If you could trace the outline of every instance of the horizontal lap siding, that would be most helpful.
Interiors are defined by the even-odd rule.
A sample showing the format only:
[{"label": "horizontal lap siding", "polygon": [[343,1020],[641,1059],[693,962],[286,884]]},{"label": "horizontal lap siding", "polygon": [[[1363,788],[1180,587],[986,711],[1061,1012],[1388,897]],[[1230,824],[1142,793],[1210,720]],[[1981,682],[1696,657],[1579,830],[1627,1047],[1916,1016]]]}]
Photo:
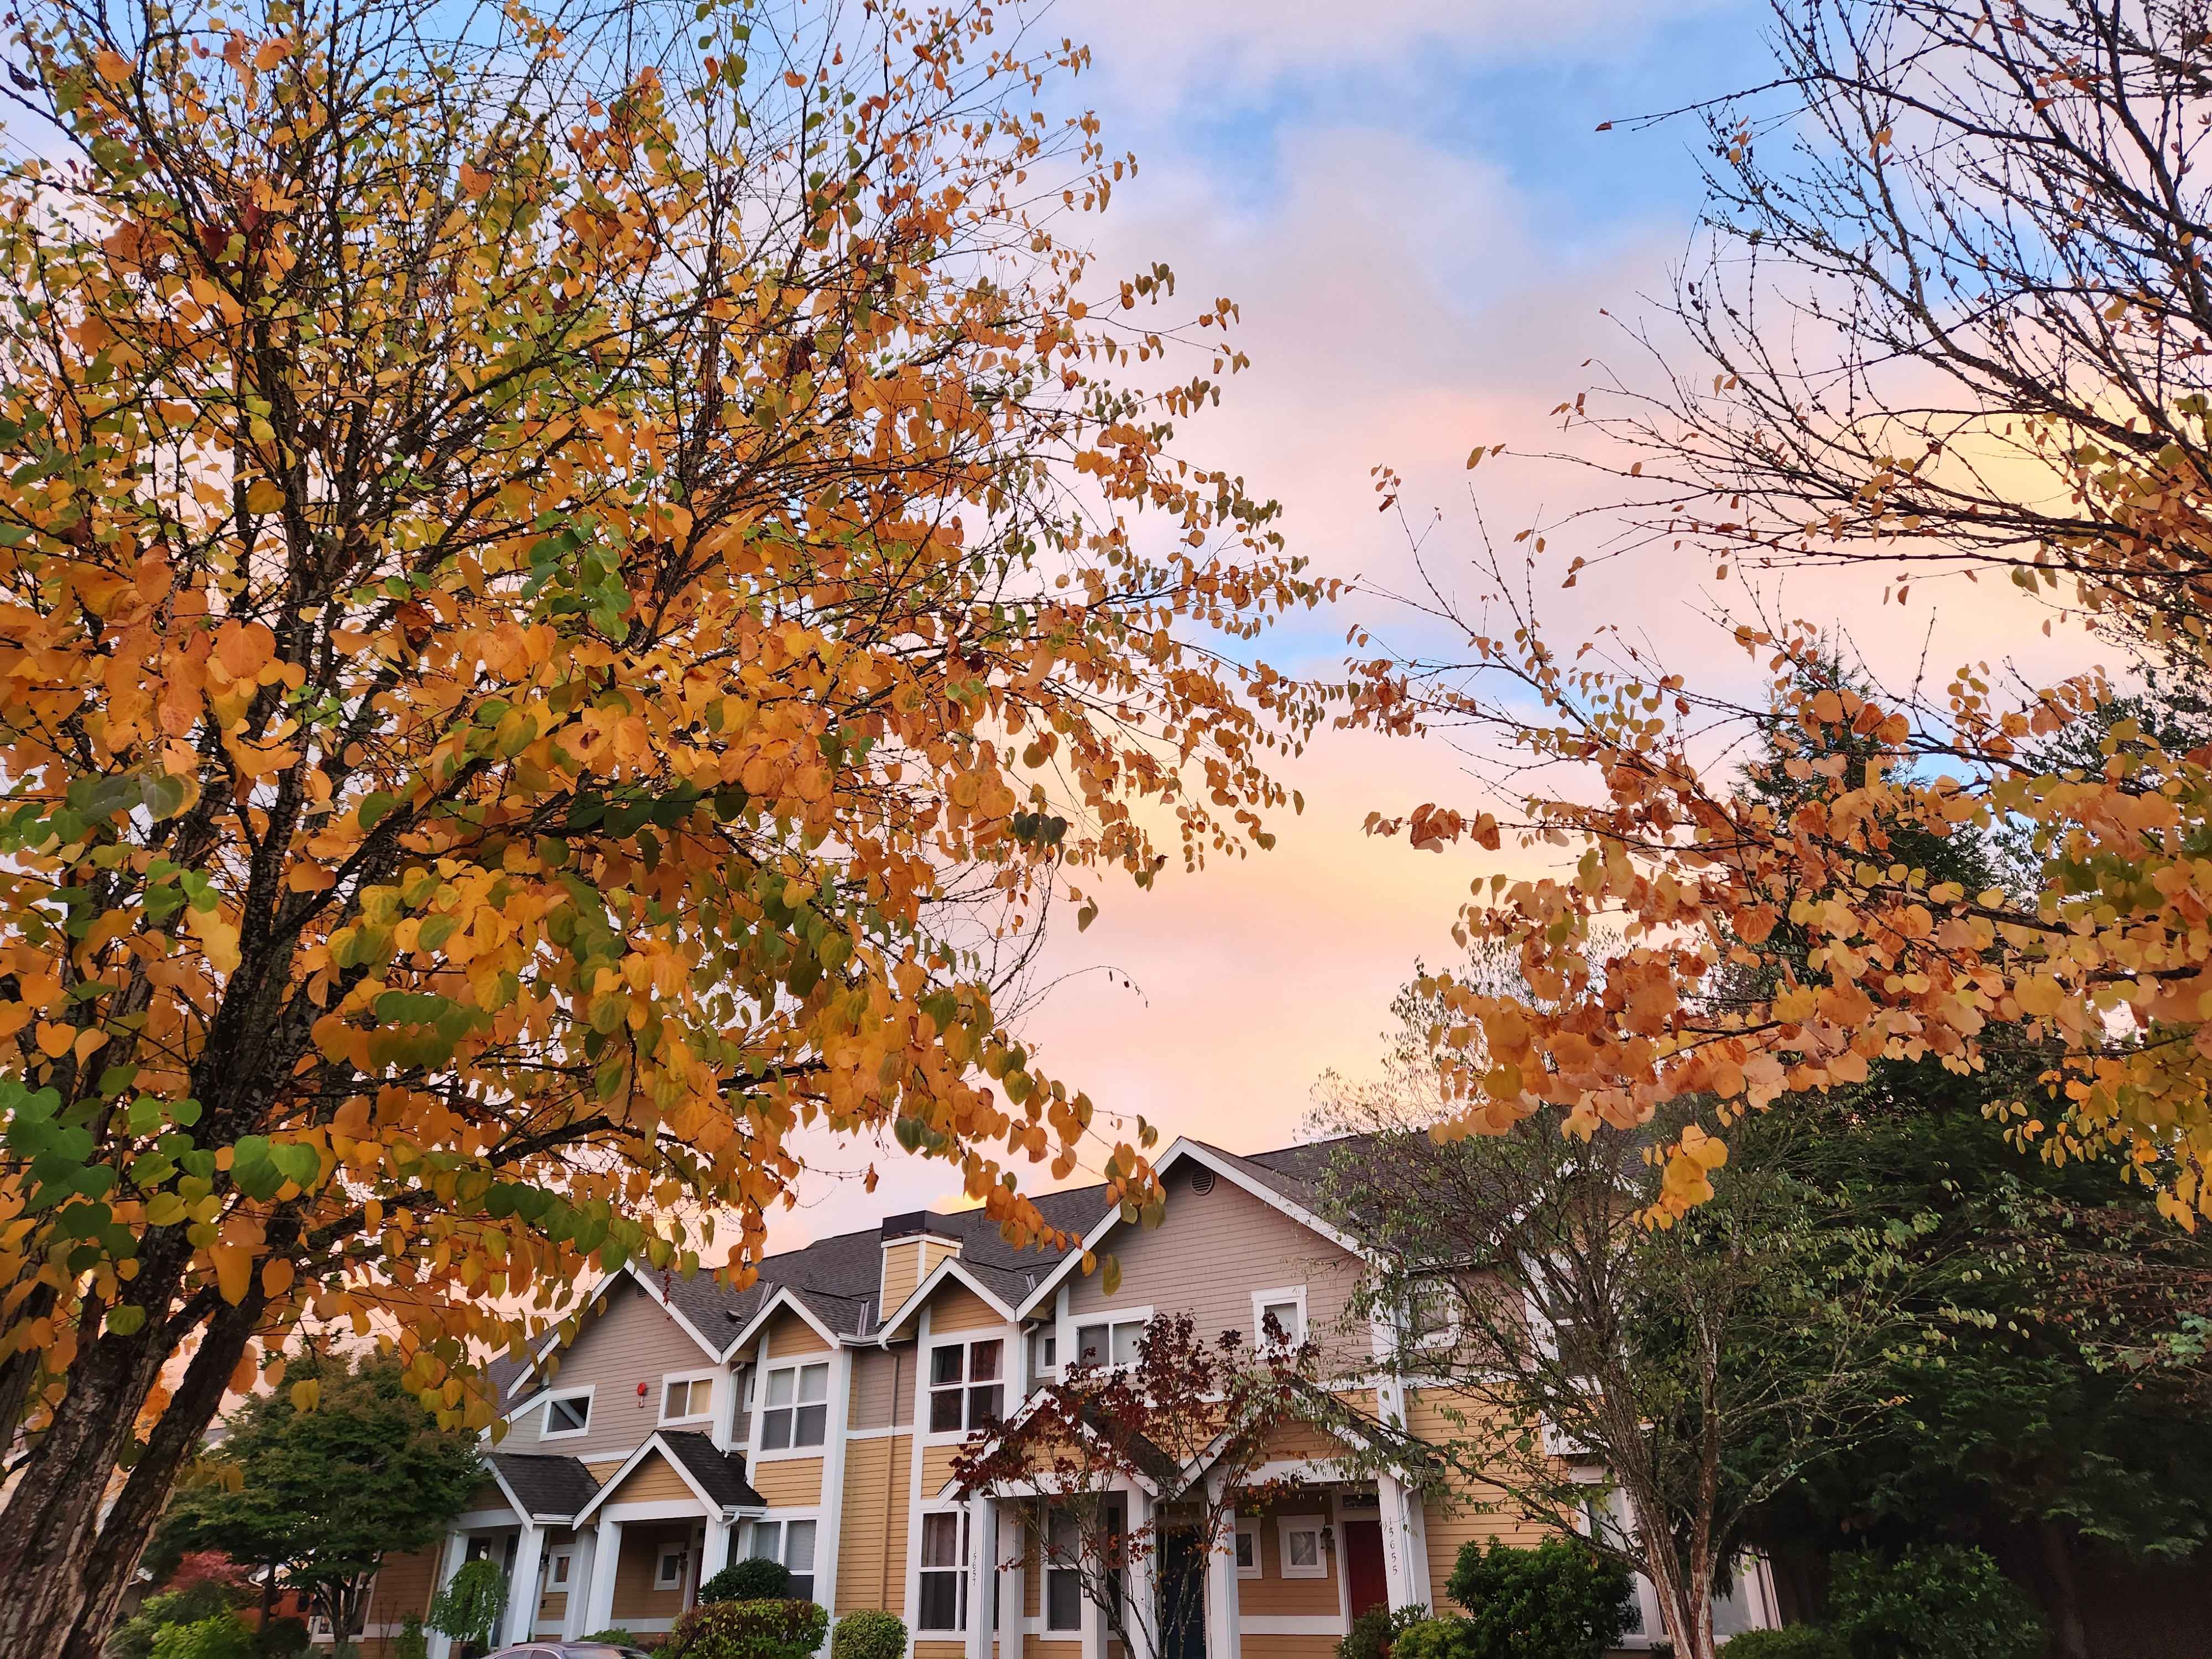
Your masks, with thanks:
[{"label": "horizontal lap siding", "polygon": [[771,1364],[785,1358],[811,1353],[828,1352],[830,1346],[807,1322],[794,1313],[787,1310],[779,1313],[769,1323],[766,1332]]},{"label": "horizontal lap siding", "polygon": [[1246,1659],[1334,1659],[1340,1638],[1325,1634],[1297,1634],[1293,1635],[1242,1633],[1241,1651]]},{"label": "horizontal lap siding", "polygon": [[681,1475],[659,1453],[651,1454],[606,1500],[609,1504],[672,1500],[697,1502],[696,1495]]},{"label": "horizontal lap siding", "polygon": [[892,1610],[900,1601],[904,1573],[904,1544],[902,1529],[896,1560],[890,1547],[894,1513],[902,1515],[908,1502],[904,1459],[895,1456],[903,1440],[885,1437],[848,1443],[837,1563],[836,1610],[839,1614],[861,1608]]},{"label": "horizontal lap siding", "polygon": [[372,1589],[368,1621],[372,1626],[385,1625],[398,1626],[409,1613],[425,1616],[437,1588],[437,1576],[443,1544],[434,1544],[408,1554],[387,1556],[381,1564]]},{"label": "horizontal lap siding", "polygon": [[[1448,1601],[1444,1588],[1462,1547],[1470,1542],[1486,1545],[1493,1537],[1514,1547],[1534,1547],[1549,1535],[1545,1528],[1516,1516],[1496,1487],[1458,1487],[1450,1504],[1431,1501],[1425,1508],[1425,1527],[1432,1590],[1438,1604]],[[1454,1390],[1413,1390],[1408,1398],[1407,1427],[1413,1435],[1435,1444],[1468,1437],[1485,1407]],[[1449,1413],[1456,1413],[1468,1420],[1456,1423]]]},{"label": "horizontal lap siding", "polygon": [[[1259,1616],[1340,1617],[1342,1608],[1336,1577],[1340,1546],[1327,1495],[1317,1494],[1307,1499],[1291,1498],[1260,1515],[1257,1521],[1261,1577],[1239,1580],[1239,1613]],[[1324,1563],[1328,1571],[1322,1577],[1286,1578],[1282,1575],[1279,1520],[1283,1516],[1319,1516],[1330,1530],[1325,1536]],[[1279,1641],[1305,1638],[1271,1637],[1246,1639]]]},{"label": "horizontal lap siding", "polygon": [[[627,1278],[611,1287],[578,1337],[556,1358],[559,1363],[547,1385],[555,1392],[593,1385],[594,1394],[588,1430],[583,1436],[542,1440],[544,1409],[542,1404],[515,1421],[501,1449],[575,1456],[586,1462],[628,1454],[657,1426],[661,1378],[665,1374],[711,1369],[715,1362],[667,1312]],[[641,1401],[636,1391],[641,1382],[647,1386]]]},{"label": "horizontal lap siding", "polygon": [[919,1239],[908,1239],[884,1247],[879,1288],[878,1310],[884,1318],[900,1308],[918,1285],[921,1276],[919,1267],[921,1247]]},{"label": "horizontal lap siding", "polygon": [[[551,1572],[549,1564],[544,1582],[546,1587],[539,1600],[533,1632],[550,1626],[556,1628],[565,1618],[568,1607],[568,1588],[552,1588]],[[567,1550],[570,1552],[570,1572],[573,1579],[578,1570],[574,1533],[566,1529],[549,1532],[544,1547],[546,1561],[550,1564],[558,1552]]]},{"label": "horizontal lap siding", "polygon": [[822,1503],[823,1459],[819,1456],[780,1460],[757,1460],[747,1474],[750,1483],[770,1507],[813,1507]]},{"label": "horizontal lap siding", "polygon": [[691,1531],[690,1522],[632,1522],[623,1526],[611,1613],[613,1626],[620,1627],[627,1619],[672,1619],[684,1611],[682,1589],[662,1590],[653,1588],[655,1569],[662,1546],[680,1541],[689,1543]]},{"label": "horizontal lap siding", "polygon": [[848,1421],[852,1430],[872,1430],[911,1422],[909,1407],[915,1358],[911,1347],[891,1349],[860,1348],[853,1352],[853,1370]]},{"label": "horizontal lap siding", "polygon": [[1006,1319],[966,1286],[952,1283],[942,1288],[933,1295],[929,1304],[930,1329],[933,1336],[987,1327],[1005,1326]]},{"label": "horizontal lap siding", "polygon": [[921,1476],[921,1496],[926,1501],[937,1498],[951,1477],[953,1461],[963,1449],[957,1445],[935,1445],[924,1448]]}]

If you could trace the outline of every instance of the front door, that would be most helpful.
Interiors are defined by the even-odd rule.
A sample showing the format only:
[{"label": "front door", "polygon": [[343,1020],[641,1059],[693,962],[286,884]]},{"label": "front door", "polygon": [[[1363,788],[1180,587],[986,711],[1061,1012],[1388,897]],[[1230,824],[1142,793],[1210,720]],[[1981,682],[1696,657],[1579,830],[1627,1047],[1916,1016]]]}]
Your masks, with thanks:
[{"label": "front door", "polygon": [[1351,1616],[1356,1618],[1369,1609],[1388,1605],[1387,1572],[1379,1519],[1346,1519],[1343,1523],[1347,1595]]},{"label": "front door", "polygon": [[1160,1538],[1158,1569],[1160,1596],[1161,1659],[1205,1659],[1206,1559],[1194,1528],[1164,1530]]}]

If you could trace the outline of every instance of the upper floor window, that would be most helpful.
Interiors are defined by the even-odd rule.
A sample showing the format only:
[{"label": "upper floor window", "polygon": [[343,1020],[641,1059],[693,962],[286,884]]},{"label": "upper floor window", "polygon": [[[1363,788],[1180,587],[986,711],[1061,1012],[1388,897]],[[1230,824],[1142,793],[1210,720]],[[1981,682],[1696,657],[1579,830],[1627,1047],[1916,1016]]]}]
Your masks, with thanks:
[{"label": "upper floor window", "polygon": [[1253,1295],[1254,1333],[1256,1346],[1297,1346],[1305,1340],[1305,1288],[1301,1286],[1256,1292]]},{"label": "upper floor window", "polygon": [[931,1355],[929,1432],[977,1431],[997,1423],[1004,1414],[1003,1340],[991,1339],[935,1346]]},{"label": "upper floor window", "polygon": [[823,1445],[826,1439],[830,1365],[825,1362],[769,1369],[767,1373],[759,1443],[763,1451]]},{"label": "upper floor window", "polygon": [[950,1632],[966,1629],[969,1582],[966,1563],[969,1538],[965,1510],[932,1512],[922,1516],[918,1630]]},{"label": "upper floor window", "polygon": [[592,1394],[589,1389],[549,1396],[540,1437],[542,1440],[582,1435],[588,1431],[592,1402]]},{"label": "upper floor window", "polygon": [[708,1420],[711,1419],[714,1376],[712,1372],[664,1376],[659,1421],[664,1425]]},{"label": "upper floor window", "polygon": [[784,1521],[756,1521],[749,1523],[746,1556],[781,1562],[792,1574],[791,1596],[797,1600],[812,1600],[814,1594],[814,1573],[817,1521],[809,1519]]},{"label": "upper floor window", "polygon": [[1151,1316],[1148,1310],[1110,1316],[1097,1322],[1077,1325],[1074,1358],[1085,1366],[1127,1365],[1136,1363],[1141,1338]]}]

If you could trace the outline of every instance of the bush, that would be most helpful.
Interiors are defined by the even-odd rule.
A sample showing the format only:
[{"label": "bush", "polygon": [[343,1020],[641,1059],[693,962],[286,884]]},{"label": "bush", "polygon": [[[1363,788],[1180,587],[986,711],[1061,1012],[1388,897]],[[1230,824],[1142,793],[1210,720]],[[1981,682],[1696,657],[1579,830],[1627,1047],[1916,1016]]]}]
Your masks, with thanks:
[{"label": "bush", "polygon": [[1850,1652],[1841,1638],[1826,1629],[1798,1624],[1772,1630],[1757,1630],[1742,1632],[1729,1639],[1722,1649],[1728,1659],[1850,1659]]},{"label": "bush", "polygon": [[151,1646],[151,1659],[255,1659],[253,1631],[235,1613],[227,1612],[196,1622],[163,1625],[155,1634]]},{"label": "bush", "polygon": [[[1534,1550],[1510,1548],[1492,1539],[1486,1550],[1472,1541],[1462,1547],[1447,1586],[1451,1598],[1467,1610],[1474,1659],[1595,1659],[1616,1644],[1626,1626],[1632,1580],[1627,1571],[1578,1540],[1553,1538]],[[1407,1659],[1401,1648],[1392,1659]]]},{"label": "bush", "polygon": [[715,1601],[696,1607],[678,1618],[667,1650],[682,1659],[808,1659],[821,1645],[828,1627],[828,1611],[815,1601],[793,1599]]},{"label": "bush", "polygon": [[864,1609],[850,1613],[836,1622],[831,1638],[830,1659],[904,1659],[908,1633],[905,1625],[896,1615],[881,1610]]},{"label": "bush", "polygon": [[1467,1620],[1454,1618],[1433,1618],[1417,1620],[1395,1633],[1392,1639],[1392,1659],[1482,1659],[1472,1626]]},{"label": "bush", "polygon": [[404,1616],[400,1632],[394,1644],[393,1659],[428,1659],[428,1638],[422,1620],[418,1615],[411,1613]]},{"label": "bush", "polygon": [[1837,1557],[1829,1595],[1829,1622],[1854,1659],[2040,1659],[2047,1644],[2044,1620],[2027,1595],[1979,1549],[1943,1547],[1907,1552],[1892,1563],[1867,1553]]},{"label": "bush", "polygon": [[1384,1606],[1373,1607],[1353,1620],[1346,1635],[1336,1645],[1337,1659],[1384,1659],[1392,1653],[1395,1638],[1413,1625],[1431,1620],[1428,1607],[1415,1604],[1395,1610]]},{"label": "bush", "polygon": [[701,1604],[729,1601],[782,1601],[792,1597],[792,1574],[781,1562],[763,1558],[750,1558],[731,1564],[711,1577],[701,1586],[697,1598]]},{"label": "bush", "polygon": [[215,1576],[196,1577],[179,1587],[148,1598],[132,1618],[116,1627],[110,1638],[106,1650],[112,1659],[150,1659],[156,1637],[166,1626],[194,1625],[231,1613],[251,1597],[243,1588]]},{"label": "bush", "polygon": [[[260,1659],[293,1659],[309,1651],[310,1642],[307,1621],[295,1616],[283,1616],[270,1619],[257,1631],[255,1651]],[[403,1635],[398,1659],[410,1659]],[[423,1650],[413,1656],[411,1659],[427,1659],[427,1644]],[[420,1620],[414,1620],[416,1630],[420,1632]]]}]

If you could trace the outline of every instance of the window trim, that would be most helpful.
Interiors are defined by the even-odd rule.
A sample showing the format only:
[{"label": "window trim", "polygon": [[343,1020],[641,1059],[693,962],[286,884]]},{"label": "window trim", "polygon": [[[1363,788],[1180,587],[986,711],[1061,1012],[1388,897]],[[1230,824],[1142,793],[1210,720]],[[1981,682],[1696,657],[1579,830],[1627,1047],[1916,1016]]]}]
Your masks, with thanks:
[{"label": "window trim", "polygon": [[[671,1426],[712,1422],[720,1374],[715,1369],[705,1369],[694,1370],[662,1374],[657,1426]],[[709,1384],[708,1403],[706,1410],[674,1417],[669,1415],[669,1396],[672,1385],[693,1383],[702,1381]]]},{"label": "window trim", "polygon": [[1248,1566],[1240,1560],[1236,1563],[1236,1577],[1240,1579],[1258,1579],[1263,1577],[1263,1558],[1261,1553],[1261,1522],[1257,1516],[1240,1516],[1236,1517],[1234,1527],[1236,1539],[1240,1541],[1248,1538],[1251,1540],[1251,1564]]},{"label": "window trim", "polygon": [[[1080,1521],[1066,1510],[1048,1507],[1044,1512],[1044,1526],[1038,1549],[1040,1589],[1039,1626],[1047,1639],[1081,1632],[1087,1603],[1082,1589],[1080,1557],[1083,1545]],[[1055,1574],[1074,1574],[1076,1585],[1076,1623],[1072,1626],[1062,1626],[1053,1623],[1052,1591]],[[1064,1515],[1074,1533],[1079,1560],[1065,1566],[1054,1564],[1052,1534],[1055,1521]]]},{"label": "window trim", "polygon": [[1253,1291],[1251,1297],[1253,1340],[1255,1351],[1263,1351],[1264,1337],[1262,1310],[1270,1305],[1291,1303],[1297,1306],[1298,1327],[1297,1332],[1286,1334],[1290,1346],[1293,1350],[1306,1340],[1310,1334],[1306,1285]]},{"label": "window trim", "polygon": [[[755,1460],[764,1462],[798,1458],[825,1457],[828,1446],[829,1405],[835,1392],[834,1355],[817,1352],[785,1362],[771,1360],[756,1368],[759,1378],[750,1425]],[[764,1443],[765,1421],[771,1412],[790,1411],[793,1440],[782,1448],[768,1448]],[[797,1440],[799,1412],[804,1404],[819,1406],[823,1409],[823,1431],[822,1440],[803,1443]],[[821,1401],[803,1402],[799,1399],[799,1374],[817,1365],[826,1372],[823,1397]],[[784,1370],[793,1372],[793,1401],[788,1407],[774,1407],[768,1403],[773,1376]]]},{"label": "window trim", "polygon": [[[1279,1575],[1285,1579],[1326,1579],[1329,1575],[1328,1540],[1328,1518],[1321,1515],[1278,1516]],[[1292,1533],[1312,1531],[1316,1539],[1316,1563],[1310,1567],[1294,1565],[1289,1543]]]},{"label": "window trim", "polygon": [[[779,1528],[778,1541],[780,1554],[774,1558],[796,1577],[804,1577],[809,1581],[809,1591],[803,1599],[817,1600],[814,1591],[820,1585],[823,1511],[819,1505],[775,1508],[745,1517],[733,1539],[732,1564],[752,1557],[735,1552],[750,1550],[753,1528],[772,1524]],[[814,1564],[801,1573],[784,1559],[789,1553],[790,1528],[793,1523],[811,1524],[815,1528]]]},{"label": "window trim", "polygon": [[[955,1332],[928,1342],[921,1367],[919,1418],[925,1444],[957,1444],[983,1431],[983,1425],[967,1425],[971,1390],[977,1387],[996,1387],[1000,1392],[1000,1423],[1005,1422],[1013,1380],[1010,1374],[1015,1343],[1008,1331],[994,1328],[980,1328],[975,1330]],[[994,1382],[979,1385],[969,1380],[969,1352],[976,1344],[995,1342],[1000,1346],[999,1375]],[[957,1393],[961,1401],[963,1427],[939,1431],[930,1426],[935,1396],[940,1393]],[[957,1384],[938,1385],[933,1381],[937,1352],[951,1347],[963,1351],[963,1379]]]},{"label": "window trim", "polygon": [[1104,1325],[1109,1328],[1108,1360],[1094,1368],[1102,1371],[1116,1369],[1116,1364],[1111,1360],[1112,1328],[1125,1323],[1136,1322],[1141,1329],[1149,1327],[1158,1315],[1152,1306],[1145,1306],[1103,1310],[1081,1314],[1070,1313],[1061,1334],[1061,1356],[1054,1374],[1064,1377],[1069,1369],[1080,1357],[1080,1330],[1090,1326]]},{"label": "window trim", "polygon": [[[973,1576],[969,1558],[975,1547],[969,1509],[964,1505],[947,1505],[924,1506],[916,1518],[916,1556],[913,1627],[915,1638],[943,1638],[966,1633],[973,1611],[969,1606],[969,1587]],[[957,1622],[951,1627],[926,1626],[921,1622],[927,1581],[930,1576],[949,1573],[956,1577],[954,1615]],[[956,1563],[951,1567],[929,1565],[926,1558],[927,1522],[939,1516],[953,1517],[957,1528]]]},{"label": "window trim", "polygon": [[[656,1593],[671,1590],[682,1591],[685,1587],[692,1543],[688,1536],[679,1542],[661,1544],[656,1548],[655,1570],[653,1589]],[[677,1572],[672,1583],[663,1577],[664,1571],[672,1555],[677,1562]]]},{"label": "window trim", "polygon": [[[538,1437],[541,1442],[585,1437],[592,1431],[592,1423],[595,1405],[595,1384],[580,1388],[550,1391],[544,1395]],[[556,1401],[571,1401],[580,1399],[586,1402],[584,1425],[579,1428],[555,1430],[551,1426],[551,1410]]]}]

